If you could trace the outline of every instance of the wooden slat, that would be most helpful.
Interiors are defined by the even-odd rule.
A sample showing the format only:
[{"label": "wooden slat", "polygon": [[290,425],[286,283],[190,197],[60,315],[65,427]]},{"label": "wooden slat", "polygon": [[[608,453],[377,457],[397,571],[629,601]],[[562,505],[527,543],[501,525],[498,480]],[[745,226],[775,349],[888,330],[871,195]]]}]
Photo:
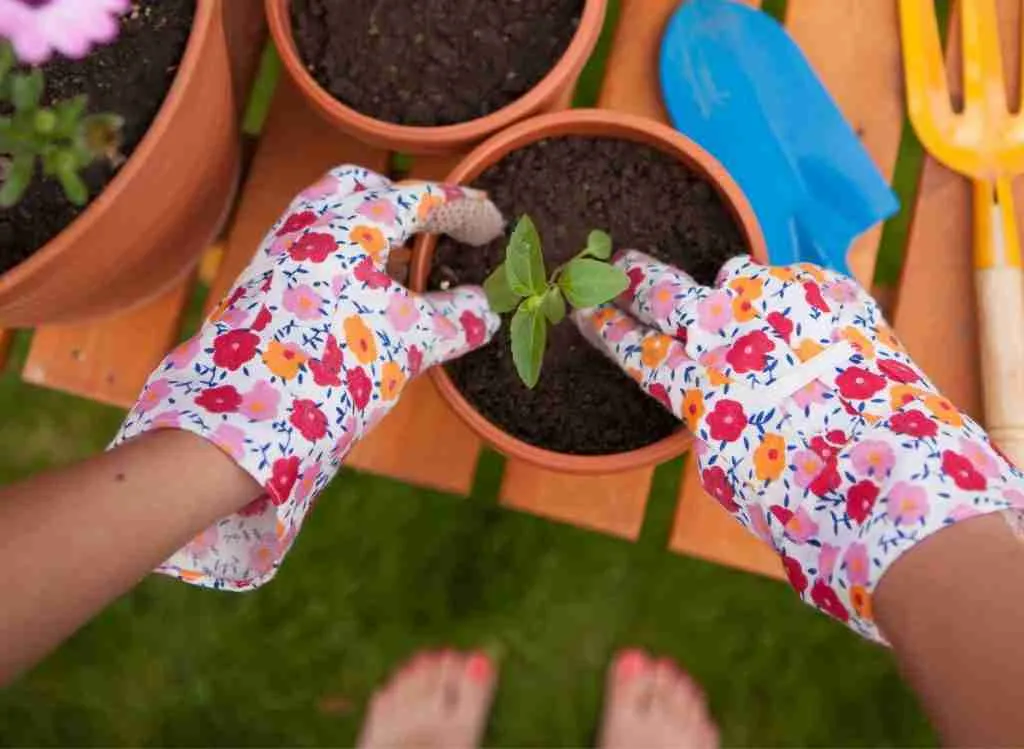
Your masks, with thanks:
[{"label": "wooden slat", "polygon": [[[913,358],[933,380],[940,390],[960,408],[979,419],[982,415],[982,396],[977,335],[977,318],[972,266],[971,189],[969,182],[929,157],[925,162],[908,242],[895,315],[896,329]],[[1016,0],[998,0],[1004,67],[1012,90],[1016,89],[1019,69],[1016,62],[1023,50],[1013,29],[1019,28],[1018,14],[1022,12]],[[951,89],[957,95],[961,88],[961,57],[957,22],[951,26],[948,60]],[[1019,223],[1024,226],[1024,181],[1017,179],[1015,187]],[[1008,334],[1019,335],[1019,321],[1007,320]]]}]

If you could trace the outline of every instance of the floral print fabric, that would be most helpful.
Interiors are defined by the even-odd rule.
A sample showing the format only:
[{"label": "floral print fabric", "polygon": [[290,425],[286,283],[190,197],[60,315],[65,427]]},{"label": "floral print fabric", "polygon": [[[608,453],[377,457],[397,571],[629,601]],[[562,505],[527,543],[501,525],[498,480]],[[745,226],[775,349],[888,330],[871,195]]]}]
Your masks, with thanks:
[{"label": "floral print fabric", "polygon": [[615,261],[630,276],[630,286],[617,303],[575,313],[582,332],[624,368],[645,390],[686,422],[693,435],[704,486],[738,521],[780,552],[788,579],[803,599],[871,639],[883,641],[872,614],[872,594],[885,572],[899,556],[933,533],[967,518],[1024,505],[1024,478],[989,441],[985,432],[941,395],[909,358],[873,301],[853,280],[811,265],[776,268],[761,266],[745,256],[727,262],[714,289],[696,285],[685,273],[631,251]]},{"label": "floral print fabric", "polygon": [[331,479],[355,442],[392,409],[407,382],[426,368],[485,344],[500,326],[480,287],[417,295],[396,283],[383,271],[388,251],[418,231],[444,231],[467,243],[483,244],[501,233],[504,224],[498,210],[477,191],[427,183],[399,185],[360,167],[338,167],[298,197],[265,238],[253,261],[196,336],[173,351],[153,373],[113,444],[154,429],[177,428],[194,432],[225,451],[265,489],[265,494],[236,514],[219,521],[170,558],[159,570],[189,582],[216,588],[251,589],[271,579],[317,495]]}]

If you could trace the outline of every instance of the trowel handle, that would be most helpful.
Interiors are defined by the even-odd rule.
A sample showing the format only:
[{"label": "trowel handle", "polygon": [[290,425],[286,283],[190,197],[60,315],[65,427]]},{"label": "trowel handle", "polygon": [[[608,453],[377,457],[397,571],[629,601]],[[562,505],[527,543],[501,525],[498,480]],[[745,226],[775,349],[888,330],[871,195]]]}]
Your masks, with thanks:
[{"label": "trowel handle", "polygon": [[996,180],[976,180],[974,184],[974,252],[985,419],[987,428],[994,443],[1019,466],[1024,466],[1024,271],[1010,178],[1002,177]]}]

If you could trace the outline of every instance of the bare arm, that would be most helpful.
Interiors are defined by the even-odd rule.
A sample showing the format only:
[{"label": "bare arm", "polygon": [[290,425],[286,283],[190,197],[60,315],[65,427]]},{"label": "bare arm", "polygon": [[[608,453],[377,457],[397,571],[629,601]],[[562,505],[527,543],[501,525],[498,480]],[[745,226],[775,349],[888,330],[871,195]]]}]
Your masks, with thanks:
[{"label": "bare arm", "polygon": [[0,491],[0,570],[0,684],[6,683],[48,653],[113,600],[130,589],[155,566],[212,522],[242,507],[261,493],[258,485],[217,447],[186,431],[166,430],[149,433],[112,451],[57,471],[46,473]]},{"label": "bare arm", "polygon": [[1024,546],[1000,515],[990,515],[965,522],[932,536],[898,561],[880,583],[875,599],[879,623],[892,644],[905,677],[921,699],[929,716],[947,744],[987,746],[1019,745],[1024,739],[1024,710],[1021,702],[1024,680]]}]

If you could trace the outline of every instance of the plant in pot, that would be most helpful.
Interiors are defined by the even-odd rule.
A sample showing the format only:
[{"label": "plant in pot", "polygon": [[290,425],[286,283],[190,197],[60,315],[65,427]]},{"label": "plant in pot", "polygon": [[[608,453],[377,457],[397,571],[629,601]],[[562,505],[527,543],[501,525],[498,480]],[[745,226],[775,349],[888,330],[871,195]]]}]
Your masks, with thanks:
[{"label": "plant in pot", "polygon": [[604,20],[607,0],[444,0],[416,4],[401,0],[266,0],[268,23],[285,67],[303,94],[326,120],[370,145],[411,153],[450,153],[462,151],[523,118],[568,106],[579,76],[598,39]]},{"label": "plant in pot", "polygon": [[[700,282],[711,283],[726,259],[747,252],[764,261],[766,255],[763,236],[747,201],[723,168],[704,150],[674,130],[646,119],[603,110],[573,110],[534,118],[518,124],[485,142],[462,161],[447,180],[485,190],[505,216],[530,215],[529,227],[517,223],[508,240],[502,238],[483,248],[467,248],[447,238],[421,237],[415,248],[412,285],[419,290],[465,283],[484,283],[495,308],[505,313],[503,328],[489,345],[430,374],[444,399],[480,436],[503,453],[559,472],[603,474],[657,463],[684,452],[691,440],[676,418],[586,340],[570,320],[539,328],[536,312],[548,323],[560,318],[558,302],[548,302],[551,279],[564,292],[566,268],[585,260],[588,270],[605,269],[586,276],[578,306],[594,305],[615,296],[630,283],[601,260],[611,252],[612,238],[618,249],[637,249],[683,268]],[[523,247],[540,241],[529,236],[544,238],[544,268]],[[523,364],[527,352],[544,365],[536,379],[532,361]],[[522,308],[534,311],[526,327]],[[543,350],[533,340],[540,335],[547,339]],[[532,258],[528,271],[523,258]]]},{"label": "plant in pot", "polygon": [[[4,0],[0,5],[0,41],[7,40],[0,109],[0,328],[76,321],[124,310],[154,297],[189,272],[219,228],[232,202],[240,155],[231,59],[226,40],[224,0]],[[19,62],[15,65],[9,55],[12,48]]]}]

